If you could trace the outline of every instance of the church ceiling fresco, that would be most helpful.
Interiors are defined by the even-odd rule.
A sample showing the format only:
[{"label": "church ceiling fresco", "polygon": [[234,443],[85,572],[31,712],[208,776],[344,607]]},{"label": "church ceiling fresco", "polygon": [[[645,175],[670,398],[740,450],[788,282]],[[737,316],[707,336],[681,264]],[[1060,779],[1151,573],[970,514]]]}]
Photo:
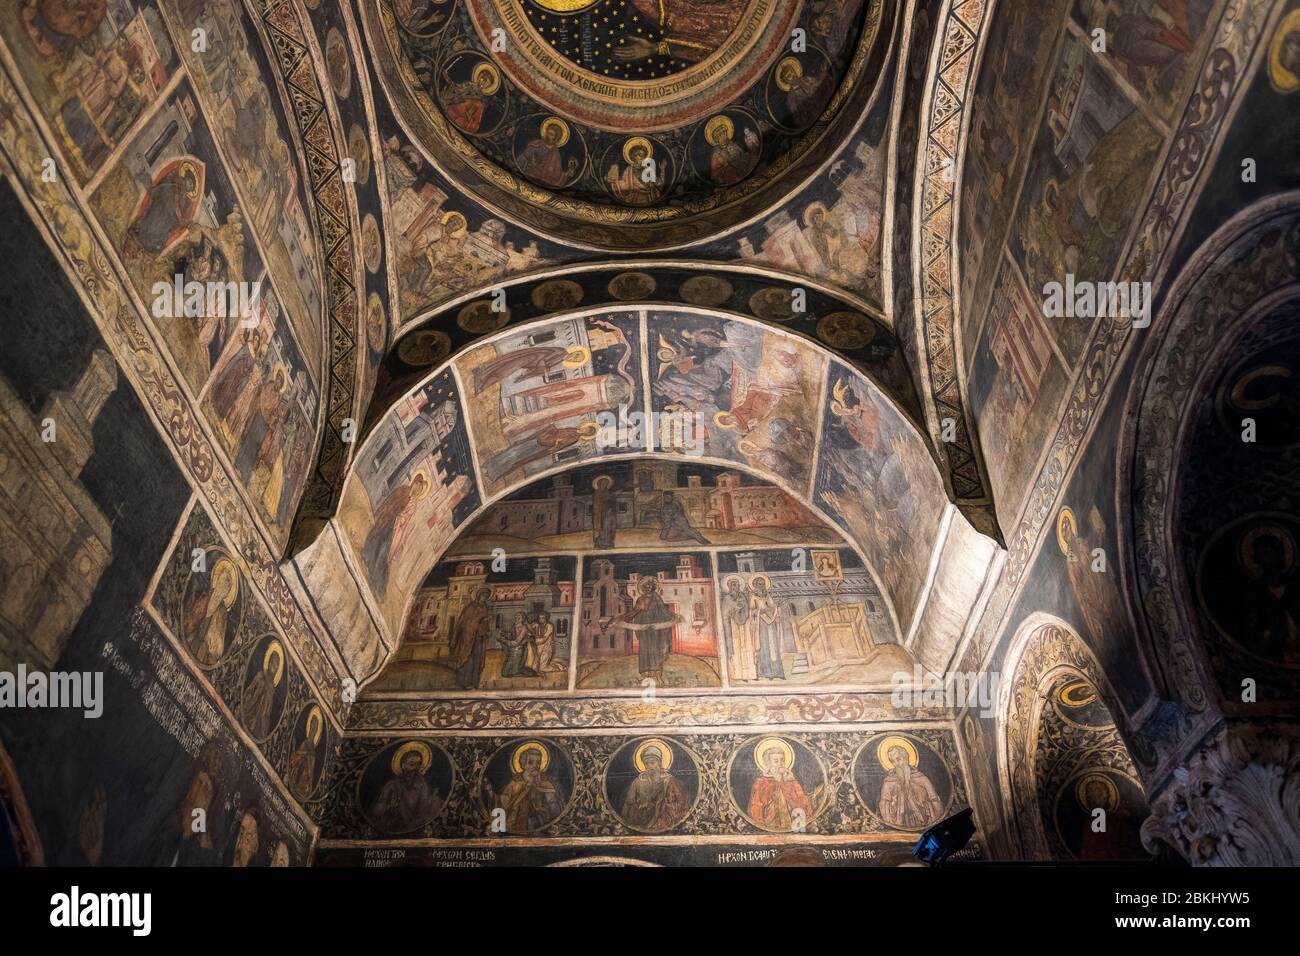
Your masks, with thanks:
[{"label": "church ceiling fresco", "polygon": [[[0,205],[24,227],[7,255],[59,287],[1,359],[0,657],[105,670],[116,714],[88,736],[64,719],[50,733],[87,772],[49,770],[44,745],[0,719],[0,805],[24,829],[23,854],[63,863],[409,863],[890,865],[931,825],[974,802],[981,832],[968,857],[1146,861],[1175,797],[1159,790],[1214,724],[1235,717],[1243,674],[1277,710],[1296,693],[1296,522],[1290,512],[1296,335],[1294,208],[1267,201],[1194,252],[1242,194],[1232,159],[1253,135],[1289,157],[1287,137],[1245,118],[1247,94],[1276,115],[1299,87],[1296,7],[1243,0],[938,0],[374,0],[19,0],[0,14]],[[1065,276],[1153,282],[1157,328],[1045,315],[1040,290]],[[992,712],[890,693],[924,671],[1008,677]],[[175,279],[257,289],[248,313],[160,311],[158,287]],[[30,439],[46,414],[69,436],[46,448]],[[212,815],[210,835],[177,824],[196,809]],[[1259,439],[1222,454],[1248,416]],[[1097,25],[1114,39],[1106,57],[1089,48]],[[109,737],[140,741],[118,763]],[[127,466],[110,474],[111,433]]]},{"label": "church ceiling fresco", "polygon": [[725,223],[742,221],[776,199],[778,181],[795,182],[808,176],[856,120],[878,79],[888,31],[880,29],[887,4],[878,2],[779,4],[768,0],[676,1],[602,0],[580,5],[530,0],[501,4],[463,0],[457,3],[379,4],[363,13],[386,87],[418,141],[453,176],[512,217],[581,245],[644,250],[696,241]]},{"label": "church ceiling fresco", "polygon": [[1080,645],[1077,636],[1059,622],[1046,621],[1028,626],[1019,641],[1013,675],[1004,692],[1006,723],[1003,728],[1001,769],[1013,812],[1013,828],[1024,858],[1093,861],[1144,861],[1152,856],[1141,843],[1140,828],[1149,811],[1146,794],[1105,699],[1098,689],[1099,671],[1094,660]]},{"label": "church ceiling fresco", "polygon": [[[103,682],[99,719],[85,720],[81,710],[64,708],[41,714],[39,733],[6,708],[0,724],[0,761],[6,783],[21,778],[27,798],[39,808],[39,821],[30,834],[47,864],[62,865],[306,864],[316,829],[280,782],[290,752],[281,749],[279,771],[237,729],[221,696],[190,666],[188,653],[145,610],[156,568],[172,565],[170,542],[176,528],[198,507],[171,447],[154,425],[146,395],[132,387],[130,364],[119,364],[110,343],[79,301],[78,291],[7,182],[0,189],[0,210],[8,227],[0,244],[0,258],[30,266],[12,272],[6,294],[6,329],[15,337],[0,357],[0,417],[4,418],[0,503],[0,660],[7,672],[18,666],[98,671]],[[275,627],[261,609],[252,609],[246,576],[228,559],[216,576],[222,591],[211,615],[193,614],[196,648],[232,645],[239,628],[217,626],[234,615],[272,633]],[[299,677],[293,681],[296,699],[280,698],[279,708],[316,708],[315,734],[327,735],[323,712]],[[41,443],[38,424],[52,416],[61,424],[62,442]],[[208,815],[208,831],[195,834],[180,824],[196,808]],[[42,773],[57,752],[68,762],[58,773]]]},{"label": "church ceiling fresco", "polygon": [[[339,757],[344,767],[323,828],[323,841],[342,835],[361,841],[473,838],[492,828],[493,810],[504,810],[505,837],[618,837],[686,835],[712,844],[745,835],[805,833],[811,840],[853,834],[866,843],[887,843],[893,835],[918,831],[939,820],[964,800],[953,734],[932,728],[909,728],[881,733],[678,734],[630,738],[614,735],[510,737],[358,738],[345,743]],[[583,772],[601,766],[604,773]]]},{"label": "church ceiling fresco", "polygon": [[[876,572],[900,638],[913,632],[914,616],[923,605],[932,556],[958,545],[935,464],[913,424],[862,374],[829,360],[821,349],[775,327],[696,309],[612,308],[575,318],[554,318],[507,330],[466,351],[407,395],[373,428],[360,451],[336,521],[373,603],[379,631],[400,634],[416,586],[457,534],[482,535],[483,524],[467,525],[481,506],[509,496],[545,475],[604,460],[654,456],[725,467],[729,465],[779,487],[807,511],[838,524]],[[991,553],[978,547],[965,554],[980,581]],[[898,538],[881,537],[885,526],[898,529]]]},{"label": "church ceiling fresco", "polygon": [[755,272],[726,263],[704,271],[681,262],[638,262],[635,270],[616,263],[550,271],[497,286],[484,298],[456,300],[442,312],[397,330],[398,341],[385,360],[370,411],[370,424],[427,371],[482,336],[514,324],[582,308],[597,309],[624,302],[656,302],[715,310],[754,317],[814,339],[865,371],[908,413],[919,418],[920,408],[898,340],[885,320],[861,301],[780,273]]},{"label": "church ceiling fresco", "polygon": [[[1150,385],[1131,396],[1134,418],[1123,452],[1133,468],[1135,554],[1145,557],[1136,573],[1138,597],[1150,621],[1153,654],[1174,647],[1183,665],[1173,671],[1175,685],[1198,711],[1210,704],[1196,682],[1199,666],[1212,674],[1222,706],[1235,708],[1243,678],[1254,680],[1261,700],[1291,699],[1295,682],[1295,655],[1290,598],[1294,525],[1289,509],[1278,504],[1289,499],[1289,462],[1295,442],[1284,412],[1290,403],[1287,373],[1295,359],[1293,283],[1300,232],[1294,207],[1274,199],[1226,224],[1193,259],[1197,267],[1171,295],[1171,320],[1166,334],[1174,345],[1203,357],[1194,374],[1171,375],[1168,358],[1151,358]],[[1247,419],[1257,428],[1248,464],[1237,447]],[[1170,477],[1157,479],[1154,468],[1170,466]],[[1220,446],[1213,456],[1194,466],[1211,446]],[[1172,603],[1185,594],[1185,605]]]},{"label": "church ceiling fresco", "polygon": [[[992,82],[1003,70],[985,72],[987,89],[976,92],[972,115],[974,135],[964,178],[966,208],[961,227],[969,251],[963,269],[961,346],[972,409],[979,420],[989,478],[1003,526],[1012,526],[1021,515],[1031,476],[1038,468],[1045,441],[1086,355],[1094,323],[1086,317],[1044,317],[1042,299],[1048,284],[1073,276],[1080,282],[1108,282],[1125,274],[1119,269],[1134,228],[1134,211],[1151,191],[1161,156],[1175,139],[1173,123],[1188,98],[1220,4],[1207,0],[1168,4],[1152,1],[1131,4],[1077,3],[1055,12],[1060,31],[1044,31],[1038,44],[1024,45],[1019,25],[1042,16],[1023,7],[1011,9],[984,54],[1014,78],[1011,83]],[[1108,57],[1093,54],[1091,29],[1106,23],[1117,37]],[[1011,435],[1032,436],[1030,441],[1010,442]],[[1037,114],[1027,111],[1026,103],[1039,103]]]}]

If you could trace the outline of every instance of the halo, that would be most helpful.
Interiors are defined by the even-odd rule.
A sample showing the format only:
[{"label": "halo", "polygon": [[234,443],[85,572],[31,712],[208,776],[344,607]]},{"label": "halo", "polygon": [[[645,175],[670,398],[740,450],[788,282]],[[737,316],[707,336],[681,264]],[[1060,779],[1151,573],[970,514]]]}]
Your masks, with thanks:
[{"label": "halo", "polygon": [[273,382],[282,372],[284,376],[284,383],[279,392],[283,395],[288,389],[291,378],[286,365],[282,362],[276,364],[273,369],[272,376]]},{"label": "halo", "polygon": [[273,655],[277,661],[276,669],[273,676],[273,684],[278,686],[283,676],[284,666],[284,652],[278,640],[274,640],[267,648],[263,657],[263,670],[265,670]]},{"label": "halo", "polygon": [[769,592],[771,588],[771,581],[769,576],[764,573],[759,573],[754,575],[750,578],[749,585],[749,589],[754,592],[755,588],[755,584],[760,580],[764,582]]},{"label": "halo", "polygon": [[313,705],[308,712],[306,728],[306,736],[312,739],[313,744],[319,744],[323,729],[323,717],[319,708],[317,705]]},{"label": "halo", "polygon": [[1231,401],[1236,408],[1246,411],[1269,409],[1276,406],[1281,397],[1275,394],[1267,399],[1254,400],[1246,397],[1246,390],[1259,378],[1289,378],[1292,372],[1284,366],[1274,365],[1263,365],[1248,371],[1237,379],[1230,390]]},{"label": "halo", "polygon": [[720,428],[731,430],[740,430],[739,420],[729,411],[718,411],[713,418],[714,423]]},{"label": "halo", "polygon": [[477,65],[472,72],[472,78],[477,88],[480,76],[487,75],[491,78],[490,88],[482,90],[483,94],[489,96],[494,94],[499,90],[501,83],[501,78],[499,72],[494,65],[486,62],[482,62]]},{"label": "halo", "polygon": [[395,774],[399,774],[402,760],[407,753],[414,752],[419,754],[421,758],[420,775],[426,773],[432,763],[432,755],[428,746],[421,741],[408,741],[396,751],[390,763],[390,769]]},{"label": "halo", "polygon": [[566,357],[562,364],[565,368],[572,369],[577,369],[581,368],[591,360],[591,350],[585,346],[571,345],[566,350]]},{"label": "halo", "polygon": [[562,15],[580,13],[595,5],[600,0],[529,0],[533,5],[549,12]]},{"label": "halo", "polygon": [[1107,790],[1107,802],[1106,811],[1111,812],[1115,811],[1119,804],[1119,796],[1118,789],[1113,781],[1107,776],[1101,773],[1091,772],[1083,775],[1075,786],[1075,795],[1080,807],[1087,809],[1096,809],[1087,807],[1086,786],[1090,781],[1099,780]]},{"label": "halo", "polygon": [[1065,506],[1059,514],[1056,527],[1058,545],[1063,555],[1069,558],[1075,557],[1066,542],[1065,527],[1069,527],[1071,535],[1077,536],[1078,532],[1077,520],[1071,508]]},{"label": "halo", "polygon": [[194,188],[186,191],[186,195],[189,199],[197,196],[201,180],[197,166],[193,163],[188,161],[181,164],[178,172],[183,176],[186,172],[190,173],[195,184]]},{"label": "halo", "polygon": [[230,587],[220,595],[219,600],[227,608],[233,605],[238,593],[238,573],[232,561],[225,557],[218,559],[213,569],[213,588],[214,594],[220,577],[224,573],[230,573]]},{"label": "halo", "polygon": [[1063,684],[1058,691],[1058,699],[1062,705],[1072,708],[1082,708],[1095,702],[1098,696],[1095,687],[1087,680],[1075,680]]},{"label": "halo", "polygon": [[894,765],[889,755],[889,751],[895,747],[902,747],[907,753],[909,766],[916,767],[919,759],[916,747],[910,741],[902,736],[887,736],[877,747],[877,757],[880,764],[887,770],[894,770]]},{"label": "halo", "polygon": [[611,475],[601,475],[592,480],[592,486],[597,489],[602,490],[608,490],[613,487],[614,481]]},{"label": "halo", "polygon": [[814,212],[819,210],[829,218],[830,213],[828,208],[824,202],[817,201],[810,204],[804,211],[803,220],[804,224],[811,227],[813,214]]},{"label": "halo", "polygon": [[1300,30],[1300,9],[1291,12],[1280,24],[1270,45],[1268,63],[1270,80],[1275,90],[1286,95],[1300,89],[1300,77],[1281,64],[1281,47],[1287,36]]},{"label": "halo", "polygon": [[638,146],[644,147],[647,152],[647,158],[654,156],[654,146],[648,138],[644,137],[633,137],[626,141],[623,148],[623,156],[626,162],[630,165],[634,163],[631,154],[634,148]]},{"label": "halo", "polygon": [[544,772],[548,768],[550,761],[549,751],[544,745],[537,741],[527,741],[516,748],[511,757],[511,766],[515,773],[523,773],[522,758],[527,751],[537,751],[541,757],[540,771]]},{"label": "halo", "polygon": [[746,590],[745,582],[737,575],[731,575],[724,580],[724,589],[729,589],[732,581],[739,583],[742,592]]},{"label": "halo", "polygon": [[584,441],[594,441],[601,432],[601,426],[596,422],[591,421],[580,423],[577,430],[579,438]]},{"label": "halo", "polygon": [[448,233],[457,238],[468,233],[468,222],[466,218],[463,214],[453,210],[446,213],[442,216],[440,222],[444,228],[444,232]]},{"label": "halo", "polygon": [[804,75],[804,71],[803,64],[795,57],[791,56],[783,59],[776,66],[773,74],[777,87],[784,92],[791,92],[793,88],[793,84],[788,84],[781,79],[782,72],[788,65],[793,65],[797,73],[797,79],[802,79]]},{"label": "halo", "polygon": [[759,741],[753,751],[755,763],[761,771],[765,771],[764,758],[767,752],[773,749],[778,749],[785,755],[787,768],[793,768],[795,757],[793,748],[789,742],[779,737],[768,737]]},{"label": "halo", "polygon": [[1257,580],[1263,576],[1263,569],[1253,555],[1252,550],[1254,544],[1259,538],[1270,537],[1281,542],[1284,554],[1284,573],[1295,567],[1296,547],[1294,539],[1287,530],[1276,524],[1269,523],[1255,526],[1242,536],[1238,548],[1238,559],[1241,565],[1253,579]]},{"label": "halo", "polygon": [[410,485],[414,487],[417,478],[423,479],[424,485],[424,491],[417,494],[413,495],[414,500],[421,500],[428,495],[431,485],[428,474],[425,470],[421,469],[415,472],[411,477]]},{"label": "halo", "polygon": [[724,114],[720,114],[709,121],[705,127],[705,142],[712,144],[715,131],[721,128],[726,130],[727,140],[734,139],[735,125],[731,118]]},{"label": "halo", "polygon": [[557,146],[562,147],[568,143],[571,135],[570,129],[567,123],[557,117],[550,117],[542,122],[540,126],[540,132],[544,138],[549,128],[558,128],[561,134],[561,138]]},{"label": "halo", "polygon": [[660,751],[662,755],[661,767],[665,770],[670,769],[674,758],[672,749],[662,740],[658,738],[651,738],[640,743],[634,753],[633,761],[638,771],[645,772],[646,768],[644,764],[643,756],[645,751],[652,747]]}]

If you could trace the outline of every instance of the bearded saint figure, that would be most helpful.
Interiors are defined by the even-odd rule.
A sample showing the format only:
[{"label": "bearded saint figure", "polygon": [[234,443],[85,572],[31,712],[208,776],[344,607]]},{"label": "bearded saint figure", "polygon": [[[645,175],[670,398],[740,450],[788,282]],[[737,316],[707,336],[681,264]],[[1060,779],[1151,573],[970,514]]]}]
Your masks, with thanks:
[{"label": "bearded saint figure", "polygon": [[542,769],[542,752],[535,746],[524,745],[526,749],[519,756],[520,769],[500,794],[499,806],[505,810],[508,832],[523,833],[542,828],[558,816],[563,808],[559,790],[547,772]]},{"label": "bearded saint figure", "polygon": [[645,768],[632,783],[624,799],[621,813],[628,825],[643,831],[659,832],[670,829],[682,820],[689,808],[689,802],[685,792],[676,777],[663,767],[664,756],[658,745],[650,745],[641,750],[641,761]]},{"label": "bearded saint figure", "polygon": [[927,775],[915,767],[913,756],[902,745],[893,745],[887,752],[889,767],[881,790],[879,811],[882,820],[892,826],[907,830],[920,830],[938,821],[943,816],[944,806]]},{"label": "bearded saint figure", "polygon": [[638,594],[631,610],[615,621],[613,626],[634,632],[638,643],[638,669],[642,678],[651,678],[657,682],[661,679],[663,666],[671,652],[674,625],[680,622],[682,618],[669,610],[660,593],[659,580],[655,577],[647,577],[640,581],[637,588]]}]

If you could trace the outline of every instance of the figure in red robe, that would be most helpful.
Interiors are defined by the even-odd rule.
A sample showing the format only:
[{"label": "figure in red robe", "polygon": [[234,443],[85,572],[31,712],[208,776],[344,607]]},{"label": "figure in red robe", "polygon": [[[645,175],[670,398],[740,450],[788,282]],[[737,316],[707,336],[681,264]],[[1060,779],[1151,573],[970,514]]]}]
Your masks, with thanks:
[{"label": "figure in red robe", "polygon": [[788,766],[784,747],[772,743],[755,754],[764,773],[755,781],[748,807],[749,816],[766,829],[774,831],[791,832],[795,827],[794,811],[800,811],[805,824],[814,817],[813,801]]}]

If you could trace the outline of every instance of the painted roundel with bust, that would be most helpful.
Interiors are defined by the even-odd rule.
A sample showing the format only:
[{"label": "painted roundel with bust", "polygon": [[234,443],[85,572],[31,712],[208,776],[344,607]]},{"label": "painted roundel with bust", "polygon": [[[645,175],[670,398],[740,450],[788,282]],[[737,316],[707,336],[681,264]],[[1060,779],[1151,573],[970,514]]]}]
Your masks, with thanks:
[{"label": "painted roundel with bust", "polygon": [[397,109],[422,147],[445,172],[503,215],[550,236],[594,248],[668,248],[696,243],[775,207],[820,167],[859,122],[876,84],[894,4],[891,0],[386,0],[365,10],[383,80]]}]

